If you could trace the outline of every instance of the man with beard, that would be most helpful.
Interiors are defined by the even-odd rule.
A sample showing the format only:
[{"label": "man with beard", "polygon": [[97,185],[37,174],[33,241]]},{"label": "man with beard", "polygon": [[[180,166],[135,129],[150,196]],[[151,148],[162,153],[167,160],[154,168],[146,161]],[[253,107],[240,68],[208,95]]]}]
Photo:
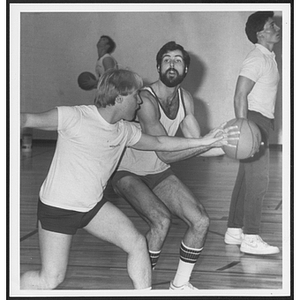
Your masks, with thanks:
[{"label": "man with beard", "polygon": [[[176,274],[170,285],[170,289],[187,290],[196,289],[189,281],[193,268],[203,248],[208,230],[209,224],[209,218],[204,208],[187,187],[175,176],[170,167],[170,163],[191,157],[207,151],[211,147],[201,147],[193,149],[175,152],[141,151],[127,148],[125,152],[119,167],[112,179],[112,184],[115,191],[129,202],[139,214],[148,224],[150,229],[146,235],[152,267],[154,269],[171,224],[171,216],[176,215],[186,223],[188,227],[180,246],[180,259]],[[159,51],[156,57],[160,79],[139,91],[143,102],[137,114],[139,125],[144,133],[157,136],[165,135],[174,136],[180,126],[184,136],[188,138],[201,138],[199,125],[194,115],[194,106],[191,94],[179,86],[188,72],[190,61],[189,55],[182,46],[172,41],[164,45]],[[219,155],[224,153],[220,144],[214,146],[212,155]]]}]

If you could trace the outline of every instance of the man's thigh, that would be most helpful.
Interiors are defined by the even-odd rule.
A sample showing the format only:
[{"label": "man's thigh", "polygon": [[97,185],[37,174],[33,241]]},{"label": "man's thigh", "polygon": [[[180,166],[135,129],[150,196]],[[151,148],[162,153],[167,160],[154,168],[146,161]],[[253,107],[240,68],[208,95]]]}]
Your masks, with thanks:
[{"label": "man's thigh", "polygon": [[61,274],[65,274],[67,267],[72,238],[72,235],[54,232],[46,230],[42,228],[39,221],[39,240],[41,257],[42,265],[42,272],[46,272],[47,275]]},{"label": "man's thigh", "polygon": [[127,251],[133,246],[136,239],[140,234],[131,221],[123,212],[108,200],[89,223],[84,229],[96,237],[109,242]]},{"label": "man's thigh", "polygon": [[168,208],[173,214],[185,220],[190,220],[193,218],[198,218],[200,214],[206,214],[205,210],[200,202],[194,195],[191,190],[174,175],[171,175],[165,179],[158,185],[155,187],[154,192],[157,196]]},{"label": "man's thigh", "polygon": [[169,215],[169,211],[165,205],[145,183],[144,181],[137,176],[128,175],[128,176],[121,178],[116,184],[119,194],[127,200],[144,219],[149,220],[147,219],[154,220],[158,217],[158,213],[160,216],[165,215]]}]

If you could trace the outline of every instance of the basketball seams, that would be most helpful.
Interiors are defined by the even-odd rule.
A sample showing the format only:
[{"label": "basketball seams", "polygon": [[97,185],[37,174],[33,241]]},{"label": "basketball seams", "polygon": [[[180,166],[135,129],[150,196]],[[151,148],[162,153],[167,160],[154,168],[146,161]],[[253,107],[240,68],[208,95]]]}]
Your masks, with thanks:
[{"label": "basketball seams", "polygon": [[[239,139],[236,145],[235,155],[235,159],[238,159],[238,152],[240,140]],[[241,118],[241,123],[239,128],[241,133],[243,125],[244,120],[242,119]]]},{"label": "basketball seams", "polygon": [[244,159],[248,158],[256,152],[256,148],[259,146],[261,137],[260,138],[260,133],[259,129],[256,124],[252,121],[244,118],[238,119],[233,119],[227,122],[225,128],[232,126],[237,126],[240,132],[240,138],[231,144],[233,144],[237,147],[233,148],[225,145],[222,147],[227,156],[237,160]]}]

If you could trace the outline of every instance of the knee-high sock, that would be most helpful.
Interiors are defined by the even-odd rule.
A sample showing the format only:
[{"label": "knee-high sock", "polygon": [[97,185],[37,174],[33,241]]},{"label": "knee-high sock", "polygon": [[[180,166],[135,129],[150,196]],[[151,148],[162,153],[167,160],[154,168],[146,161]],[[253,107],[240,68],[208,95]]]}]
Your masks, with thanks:
[{"label": "knee-high sock", "polygon": [[160,255],[161,251],[162,250],[156,251],[149,250],[149,253],[151,264],[152,269],[154,269],[156,265]]},{"label": "knee-high sock", "polygon": [[175,277],[173,281],[173,284],[178,287],[183,285],[189,281],[191,274],[197,260],[198,259],[203,248],[197,249],[188,247],[182,242],[181,241],[180,254],[180,258],[177,270]]}]

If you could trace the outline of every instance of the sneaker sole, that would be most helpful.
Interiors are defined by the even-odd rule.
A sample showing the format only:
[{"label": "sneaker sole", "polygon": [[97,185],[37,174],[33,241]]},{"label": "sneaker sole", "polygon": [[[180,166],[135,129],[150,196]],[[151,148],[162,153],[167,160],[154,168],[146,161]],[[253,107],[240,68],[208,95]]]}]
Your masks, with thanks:
[{"label": "sneaker sole", "polygon": [[240,250],[242,252],[246,254],[259,255],[270,255],[277,254],[281,251],[278,249],[271,251],[267,252],[263,252],[255,251],[254,249],[252,250],[246,249],[248,250],[246,250],[241,247]]},{"label": "sneaker sole", "polygon": [[224,240],[225,244],[230,245],[241,245],[242,242],[234,241],[232,241]]},{"label": "sneaker sole", "polygon": [[241,245],[242,241],[240,241],[236,239],[231,238],[231,239],[226,238],[226,237],[225,235],[224,241],[226,244],[231,245]]}]

